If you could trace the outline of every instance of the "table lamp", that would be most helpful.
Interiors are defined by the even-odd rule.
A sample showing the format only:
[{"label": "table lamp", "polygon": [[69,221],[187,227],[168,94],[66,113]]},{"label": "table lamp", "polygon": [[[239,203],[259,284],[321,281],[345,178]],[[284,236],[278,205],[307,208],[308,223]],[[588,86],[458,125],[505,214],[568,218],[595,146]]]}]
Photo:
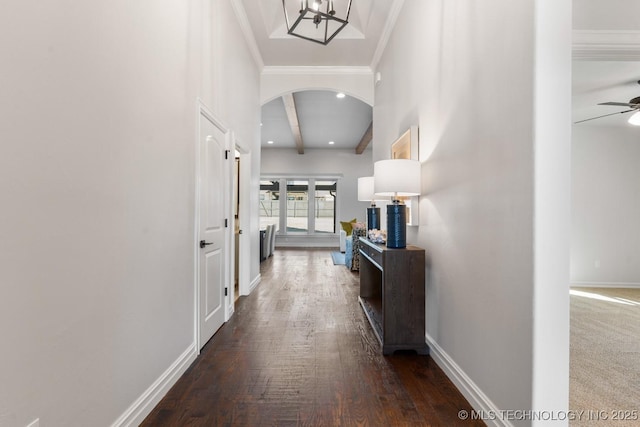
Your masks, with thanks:
[{"label": "table lamp", "polygon": [[392,159],[378,161],[374,163],[374,194],[377,196],[391,196],[392,200],[392,204],[387,205],[387,240],[386,245],[390,248],[406,248],[406,206],[399,199],[400,196],[415,196],[420,195],[421,189],[420,175],[421,171],[421,165],[418,160],[400,159]]},{"label": "table lamp", "polygon": [[380,229],[380,208],[376,207],[374,189],[374,176],[362,177],[358,178],[358,201],[371,201],[371,206],[367,208],[367,230]]}]

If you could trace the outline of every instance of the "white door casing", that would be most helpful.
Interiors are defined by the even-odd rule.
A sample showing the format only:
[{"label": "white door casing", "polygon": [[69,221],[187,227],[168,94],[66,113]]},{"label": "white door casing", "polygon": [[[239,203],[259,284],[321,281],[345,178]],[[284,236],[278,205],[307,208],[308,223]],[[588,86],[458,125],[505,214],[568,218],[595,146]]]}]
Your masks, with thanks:
[{"label": "white door casing", "polygon": [[225,223],[228,197],[229,193],[226,181],[227,165],[225,154],[227,147],[227,134],[221,126],[217,125],[213,119],[201,109],[199,116],[199,129],[198,208],[197,235],[198,264],[197,268],[198,298],[197,309],[198,313],[199,349],[204,346],[225,321],[225,290],[228,273],[228,229]]},{"label": "white door casing", "polygon": [[235,140],[236,148],[240,153],[240,163],[241,163],[239,180],[240,196],[239,217],[240,215],[240,228],[242,232],[239,237],[239,243],[240,249],[238,252],[239,259],[237,260],[239,271],[239,295],[245,296],[250,294],[250,269],[251,241],[250,208],[249,210],[251,189],[250,185],[251,179],[251,173],[250,169],[251,163],[251,153],[242,146],[238,140]]}]

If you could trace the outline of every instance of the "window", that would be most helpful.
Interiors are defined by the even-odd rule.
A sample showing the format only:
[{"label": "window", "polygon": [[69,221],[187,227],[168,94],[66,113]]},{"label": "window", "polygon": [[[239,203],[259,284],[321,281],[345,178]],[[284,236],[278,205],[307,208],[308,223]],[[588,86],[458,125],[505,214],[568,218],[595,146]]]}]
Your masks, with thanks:
[{"label": "window", "polygon": [[308,233],[309,217],[309,180],[287,180],[287,205],[286,228],[287,233]]},{"label": "window", "polygon": [[265,229],[268,225],[275,224],[276,226],[279,224],[280,208],[280,197],[279,186],[280,184],[278,180],[260,180],[260,228]]},{"label": "window", "polygon": [[337,180],[315,180],[315,204],[314,208],[315,226],[315,231],[321,233],[335,233],[335,219]]},{"label": "window", "polygon": [[[334,178],[267,178],[263,177],[260,182],[260,226],[263,230],[268,224],[276,224],[280,234],[301,235],[312,235],[336,233],[336,203],[338,180]],[[287,190],[281,193],[280,188]]]}]

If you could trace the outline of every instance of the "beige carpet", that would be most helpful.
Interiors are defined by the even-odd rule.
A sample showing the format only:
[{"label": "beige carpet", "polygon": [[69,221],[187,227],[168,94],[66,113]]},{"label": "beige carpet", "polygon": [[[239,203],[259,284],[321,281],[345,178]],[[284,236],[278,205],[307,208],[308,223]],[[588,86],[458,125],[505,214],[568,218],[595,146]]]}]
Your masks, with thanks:
[{"label": "beige carpet", "polygon": [[581,418],[570,421],[571,427],[594,426],[640,426],[640,289],[572,288],[571,293],[570,402],[570,409],[578,415],[583,411]]}]

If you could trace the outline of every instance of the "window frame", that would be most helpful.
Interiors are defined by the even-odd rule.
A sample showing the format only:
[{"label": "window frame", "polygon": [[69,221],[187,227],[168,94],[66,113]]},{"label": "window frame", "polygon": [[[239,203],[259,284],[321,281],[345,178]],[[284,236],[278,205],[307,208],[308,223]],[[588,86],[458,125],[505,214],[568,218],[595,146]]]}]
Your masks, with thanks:
[{"label": "window frame", "polygon": [[[296,236],[314,238],[324,237],[339,234],[338,220],[340,209],[340,203],[338,195],[342,192],[341,186],[343,176],[338,174],[324,175],[317,175],[311,174],[307,175],[295,174],[297,175],[277,174],[266,174],[260,176],[260,181],[279,181],[279,213],[277,234],[285,236]],[[290,181],[306,181],[308,184],[307,207],[307,228],[306,232],[292,232],[287,230],[287,204],[288,196],[287,183]],[[334,232],[316,232],[315,208],[316,181],[335,181],[336,185],[335,206],[334,211],[333,226]]]}]

